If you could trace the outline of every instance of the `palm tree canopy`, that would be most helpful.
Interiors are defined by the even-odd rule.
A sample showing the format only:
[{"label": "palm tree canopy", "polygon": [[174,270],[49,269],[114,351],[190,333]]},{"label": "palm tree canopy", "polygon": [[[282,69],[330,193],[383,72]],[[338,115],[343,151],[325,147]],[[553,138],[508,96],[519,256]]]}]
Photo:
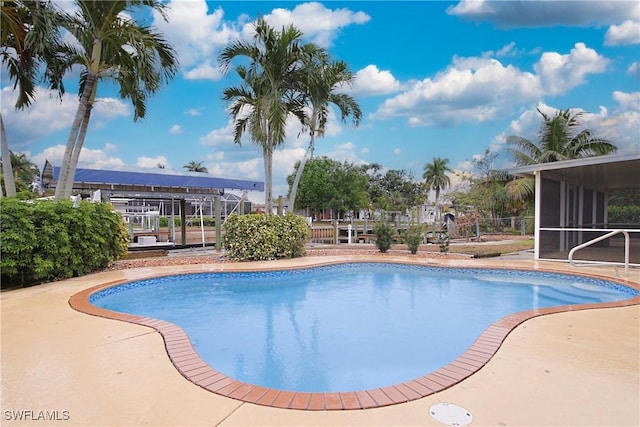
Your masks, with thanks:
[{"label": "palm tree canopy", "polygon": [[202,161],[194,161],[192,160],[182,167],[186,169],[191,172],[208,173],[208,169],[204,166]]},{"label": "palm tree canopy", "polygon": [[527,165],[579,158],[596,156],[613,153],[617,150],[616,146],[606,139],[594,137],[589,129],[579,130],[580,126],[579,118],[584,113],[581,111],[573,112],[569,109],[557,112],[554,116],[550,116],[537,109],[543,119],[539,136],[539,142],[535,143],[519,136],[508,136],[507,143],[518,148],[509,149],[518,165]]},{"label": "palm tree canopy", "polygon": [[[37,81],[47,82],[50,88],[57,91],[60,98],[64,93],[63,76],[71,67],[71,58],[75,53],[75,49],[70,45],[63,42],[59,29],[64,15],[49,2],[40,0],[30,1],[2,1],[0,15],[2,32],[0,38],[0,57],[8,72],[10,80],[14,82],[14,89],[19,89],[15,107],[20,108],[27,107],[33,102]],[[39,73],[42,64],[46,67],[43,73]]]},{"label": "palm tree canopy", "polygon": [[454,172],[447,166],[450,159],[444,159],[437,157],[432,160],[432,162],[425,165],[423,176],[425,183],[429,189],[433,189],[436,193],[436,199],[437,199],[441,190],[447,188],[452,183],[447,173]]},{"label": "palm tree canopy", "polygon": [[166,19],[165,4],[157,0],[75,0],[79,7],[75,14],[66,19],[65,26],[84,50],[76,56],[75,62],[83,66],[80,83],[80,93],[82,93],[89,73],[95,73],[99,81],[111,80],[116,83],[121,98],[130,100],[134,108],[134,121],[144,117],[146,112],[146,100],[160,89],[162,85],[172,79],[178,71],[178,63],[175,51],[158,30],[131,19],[141,8],[149,7],[158,12]]},{"label": "palm tree canopy", "polygon": [[[240,66],[235,69],[243,81],[242,86],[223,91],[223,100],[231,103],[230,113],[235,117],[245,109],[252,110],[250,133],[253,140],[269,150],[284,142],[286,120],[290,112],[302,118],[302,103],[295,90],[295,82],[299,81],[303,64],[304,50],[301,44],[302,33],[292,25],[285,27],[278,31],[268,25],[264,19],[259,19],[254,26],[255,34],[252,41],[237,40],[223,49],[219,56],[219,64],[225,73],[229,71],[232,61],[238,57],[245,57],[250,62],[248,67]],[[240,137],[243,129],[236,127],[236,136]],[[238,143],[240,138],[235,138]]]},{"label": "palm tree canopy", "polygon": [[361,109],[353,97],[347,94],[336,91],[345,85],[350,86],[354,80],[354,74],[349,70],[346,61],[331,61],[327,51],[312,44],[308,44],[303,47],[305,54],[304,61],[305,65],[302,71],[298,89],[304,96],[305,103],[309,106],[311,113],[303,124],[308,128],[312,138],[316,135],[323,136],[328,117],[330,104],[335,105],[340,111],[341,121],[346,122],[347,117],[351,116],[353,125],[358,126],[362,117]]}]

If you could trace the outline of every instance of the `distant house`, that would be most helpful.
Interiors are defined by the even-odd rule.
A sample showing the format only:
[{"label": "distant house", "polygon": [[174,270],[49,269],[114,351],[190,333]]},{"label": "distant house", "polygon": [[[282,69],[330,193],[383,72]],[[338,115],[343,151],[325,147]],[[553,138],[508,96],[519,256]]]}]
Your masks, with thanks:
[{"label": "distant house", "polygon": [[[614,191],[640,191],[640,154],[612,155],[584,158],[525,166],[514,168],[510,172],[515,175],[535,178],[535,259],[567,260],[569,251],[575,247],[614,230],[627,230],[631,237],[631,264],[640,266],[640,224],[614,224],[610,222],[607,214],[609,197]],[[599,262],[624,262],[624,236],[619,234],[606,240],[576,252],[577,259]]]}]

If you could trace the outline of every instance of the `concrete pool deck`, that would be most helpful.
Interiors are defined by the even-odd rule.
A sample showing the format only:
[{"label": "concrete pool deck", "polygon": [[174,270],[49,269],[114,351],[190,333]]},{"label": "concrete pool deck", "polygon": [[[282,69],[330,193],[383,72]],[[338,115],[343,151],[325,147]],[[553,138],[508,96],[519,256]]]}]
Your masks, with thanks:
[{"label": "concrete pool deck", "polygon": [[[162,337],[151,328],[87,315],[69,307],[69,298],[78,292],[104,283],[186,272],[274,268],[315,265],[335,260],[369,260],[390,261],[389,257],[363,256],[326,256],[268,262],[204,264],[145,268],[104,272],[29,288],[2,292],[1,304],[2,334],[2,380],[1,391],[2,425],[117,426],[157,425],[185,426],[282,425],[336,425],[443,425],[430,416],[429,409],[435,403],[447,402],[462,406],[474,416],[473,425],[640,425],[640,305],[582,310],[536,317],[516,327],[490,361],[472,376],[445,390],[414,401],[374,409],[339,411],[306,411],[265,407],[220,396],[197,386],[185,379],[175,368],[167,355]],[[564,263],[533,261],[529,259],[435,260],[421,259],[418,263],[431,265],[527,268],[596,275],[615,279],[613,267],[572,268]],[[632,269],[628,284],[640,287],[640,271]],[[394,261],[413,261],[410,256],[393,256]]]}]

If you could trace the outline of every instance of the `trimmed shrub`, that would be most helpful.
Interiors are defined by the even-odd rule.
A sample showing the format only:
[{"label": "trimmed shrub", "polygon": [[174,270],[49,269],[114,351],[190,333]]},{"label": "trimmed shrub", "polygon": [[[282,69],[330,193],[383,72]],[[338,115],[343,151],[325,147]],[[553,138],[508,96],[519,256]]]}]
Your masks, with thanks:
[{"label": "trimmed shrub", "polygon": [[70,201],[57,202],[47,201],[24,202],[13,198],[0,199],[0,246],[1,258],[0,262],[2,286],[30,285],[58,279],[84,275],[107,266],[111,261],[123,257],[127,252],[128,236],[126,227],[121,217],[109,204],[83,202],[75,209]]},{"label": "trimmed shrub", "polygon": [[385,221],[381,221],[375,226],[374,231],[376,238],[376,245],[380,252],[385,253],[390,249],[393,243],[393,239],[394,229]]},{"label": "trimmed shrub", "polygon": [[421,243],[423,242],[424,230],[423,226],[419,225],[411,225],[404,233],[404,239],[406,243],[411,254],[416,254]]},{"label": "trimmed shrub", "polygon": [[437,243],[439,244],[439,248],[441,253],[448,253],[449,249],[450,240],[449,235],[449,233],[444,231],[439,231],[441,232],[437,232]]},{"label": "trimmed shrub", "polygon": [[614,224],[636,224],[640,223],[640,206],[633,205],[619,206],[612,205],[608,207],[608,222]]},{"label": "trimmed shrub", "polygon": [[259,260],[271,260],[281,258],[291,258],[300,257],[305,254],[305,246],[310,234],[306,221],[303,217],[289,213],[283,216],[262,214],[240,215],[234,213],[227,218],[224,225],[223,245],[229,258],[240,261]]}]

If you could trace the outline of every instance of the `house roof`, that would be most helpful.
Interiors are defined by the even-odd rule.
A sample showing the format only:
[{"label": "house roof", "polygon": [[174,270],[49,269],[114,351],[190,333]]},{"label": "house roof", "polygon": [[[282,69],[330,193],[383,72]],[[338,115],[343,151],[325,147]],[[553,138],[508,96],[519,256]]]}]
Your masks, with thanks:
[{"label": "house roof", "polygon": [[[159,193],[204,194],[223,193],[225,189],[249,191],[264,191],[264,182],[258,181],[217,177],[204,173],[179,173],[168,171],[143,172],[139,171],[89,169],[78,168],[75,175],[74,184],[74,189],[94,191],[98,189],[112,191],[116,194],[132,193]],[[60,173],[60,167],[54,166],[46,162],[42,176],[43,185],[50,187],[55,187]]]},{"label": "house roof", "polygon": [[521,176],[532,176],[537,172],[545,172],[571,182],[591,187],[610,190],[633,189],[640,189],[640,154],[626,154],[624,155],[613,155],[599,156],[568,160],[517,167],[509,170],[510,174]]}]

